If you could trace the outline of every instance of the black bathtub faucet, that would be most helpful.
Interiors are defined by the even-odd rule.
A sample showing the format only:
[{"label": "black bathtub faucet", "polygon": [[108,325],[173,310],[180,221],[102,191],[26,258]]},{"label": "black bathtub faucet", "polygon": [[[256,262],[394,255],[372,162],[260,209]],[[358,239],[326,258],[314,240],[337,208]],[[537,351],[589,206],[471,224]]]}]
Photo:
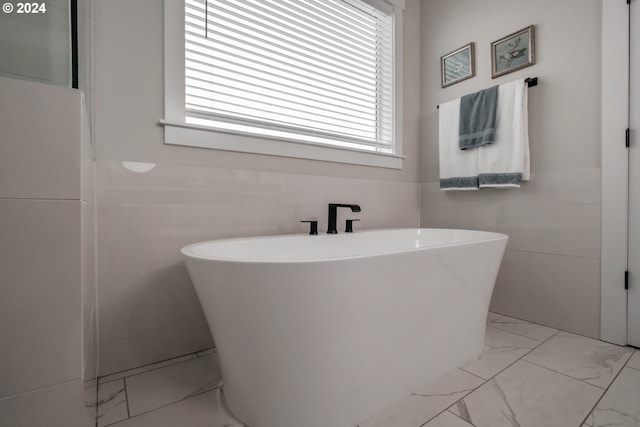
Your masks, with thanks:
[{"label": "black bathtub faucet", "polygon": [[344,204],[330,203],[328,206],[328,227],[327,234],[337,234],[337,208],[342,207],[346,208],[350,208],[352,212],[361,212],[360,206],[355,204]]}]

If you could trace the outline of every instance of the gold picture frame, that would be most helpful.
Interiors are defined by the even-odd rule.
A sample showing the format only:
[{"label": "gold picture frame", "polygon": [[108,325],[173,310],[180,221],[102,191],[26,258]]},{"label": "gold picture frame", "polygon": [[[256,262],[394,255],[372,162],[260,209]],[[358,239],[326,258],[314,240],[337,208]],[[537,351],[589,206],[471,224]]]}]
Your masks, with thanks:
[{"label": "gold picture frame", "polygon": [[441,83],[442,89],[446,87],[475,76],[475,60],[474,43],[473,42],[461,47],[441,57]]},{"label": "gold picture frame", "polygon": [[535,64],[535,29],[533,24],[527,27],[491,43],[492,79],[531,66]]}]

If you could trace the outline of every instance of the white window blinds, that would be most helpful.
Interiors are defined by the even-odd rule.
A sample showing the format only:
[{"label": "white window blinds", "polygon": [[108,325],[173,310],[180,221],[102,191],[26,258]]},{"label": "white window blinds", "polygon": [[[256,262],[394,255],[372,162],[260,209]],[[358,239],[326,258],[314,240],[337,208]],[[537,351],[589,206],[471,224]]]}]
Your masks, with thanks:
[{"label": "white window blinds", "polygon": [[387,11],[374,7],[360,0],[185,0],[185,102],[186,122],[234,132],[246,133],[393,154],[393,23],[391,6]]}]

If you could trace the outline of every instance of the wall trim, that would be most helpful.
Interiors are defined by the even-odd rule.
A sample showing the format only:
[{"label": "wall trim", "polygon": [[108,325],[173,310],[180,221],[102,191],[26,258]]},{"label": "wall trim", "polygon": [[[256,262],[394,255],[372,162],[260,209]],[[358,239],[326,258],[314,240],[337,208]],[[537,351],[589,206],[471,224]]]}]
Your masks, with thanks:
[{"label": "wall trim", "polygon": [[627,296],[624,287],[624,273],[627,268],[628,246],[628,150],[625,146],[625,132],[629,124],[629,8],[625,1],[602,0],[602,134],[601,138],[602,194],[601,263],[601,340],[625,346],[627,342]]}]

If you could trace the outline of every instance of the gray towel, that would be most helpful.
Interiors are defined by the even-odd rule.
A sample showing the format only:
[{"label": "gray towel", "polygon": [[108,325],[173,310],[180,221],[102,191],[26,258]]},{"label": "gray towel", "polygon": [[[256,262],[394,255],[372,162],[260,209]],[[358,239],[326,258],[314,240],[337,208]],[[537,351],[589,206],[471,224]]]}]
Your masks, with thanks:
[{"label": "gray towel", "polygon": [[487,144],[491,144],[494,140],[496,111],[497,109],[498,85],[472,94],[462,96],[460,104],[459,137],[459,148],[462,150],[478,147]]}]

